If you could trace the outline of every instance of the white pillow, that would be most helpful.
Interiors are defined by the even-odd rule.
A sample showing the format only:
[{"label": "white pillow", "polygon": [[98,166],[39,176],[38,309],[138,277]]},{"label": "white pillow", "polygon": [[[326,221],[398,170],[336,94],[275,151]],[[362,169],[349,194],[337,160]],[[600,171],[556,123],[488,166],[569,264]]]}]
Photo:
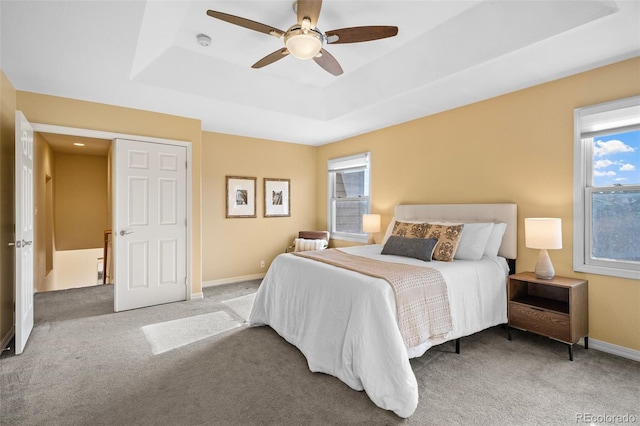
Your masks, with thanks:
[{"label": "white pillow", "polygon": [[507,227],[507,223],[495,223],[491,232],[484,251],[484,256],[497,257],[499,249],[501,245],[503,237]]},{"label": "white pillow", "polygon": [[457,249],[454,256],[454,259],[463,260],[478,260],[482,259],[484,253],[492,230],[494,226],[494,223],[465,223],[462,231]]},{"label": "white pillow", "polygon": [[310,239],[296,238],[294,241],[295,246],[294,250],[295,252],[317,250],[322,250],[326,248],[328,244],[326,240],[322,239]]},{"label": "white pillow", "polygon": [[[490,230],[488,238],[485,245],[483,255],[486,256],[497,257],[499,249],[502,243],[502,239],[507,227],[507,223],[489,223],[489,225],[493,225]],[[421,221],[415,220],[398,220],[402,222],[413,223],[428,223],[446,225],[454,225],[464,223],[462,222],[450,222],[425,220]],[[382,244],[384,245],[392,233],[395,222],[395,216],[390,222],[387,228]],[[459,245],[455,254],[457,254],[460,249],[460,245]],[[457,255],[453,258],[462,260]],[[461,238],[464,239],[464,229]]]}]

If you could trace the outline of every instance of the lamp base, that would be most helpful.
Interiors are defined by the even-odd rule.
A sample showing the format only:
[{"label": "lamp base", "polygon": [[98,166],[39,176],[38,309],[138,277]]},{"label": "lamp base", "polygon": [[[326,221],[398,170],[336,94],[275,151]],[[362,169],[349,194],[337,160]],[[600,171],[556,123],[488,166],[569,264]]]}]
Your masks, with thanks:
[{"label": "lamp base", "polygon": [[538,258],[534,271],[538,279],[551,279],[555,276],[555,271],[551,262],[550,258],[546,249],[541,249]]},{"label": "lamp base", "polygon": [[374,236],[372,232],[368,232],[369,236],[368,243],[366,244],[376,244],[375,241]]}]

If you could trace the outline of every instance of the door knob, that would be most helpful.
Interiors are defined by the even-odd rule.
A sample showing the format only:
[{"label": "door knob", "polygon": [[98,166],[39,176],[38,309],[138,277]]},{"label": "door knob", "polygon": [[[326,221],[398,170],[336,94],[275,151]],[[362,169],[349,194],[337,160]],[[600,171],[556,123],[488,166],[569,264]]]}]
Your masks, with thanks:
[{"label": "door knob", "polygon": [[120,233],[121,236],[123,236],[133,233],[133,231],[121,230]]}]

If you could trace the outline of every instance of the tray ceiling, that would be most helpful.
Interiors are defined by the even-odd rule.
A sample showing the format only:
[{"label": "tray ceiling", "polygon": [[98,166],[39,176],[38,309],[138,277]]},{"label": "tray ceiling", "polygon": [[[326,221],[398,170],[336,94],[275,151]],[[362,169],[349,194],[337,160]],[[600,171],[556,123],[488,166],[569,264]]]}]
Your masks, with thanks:
[{"label": "tray ceiling", "polygon": [[[335,78],[312,61],[288,57],[260,69],[251,69],[252,63],[283,46],[282,40],[208,17],[207,8],[232,14],[286,30],[296,19],[289,1],[23,1],[0,2],[1,34],[0,66],[16,89],[160,112],[201,119],[203,130],[304,144],[320,145],[471,103],[639,55],[640,51],[640,9],[638,1],[356,1],[324,0],[318,24],[321,30],[364,25],[397,25],[400,31],[396,37],[372,42],[324,46],[341,64],[345,74]],[[207,34],[212,40],[208,48],[198,45],[196,35]]]}]

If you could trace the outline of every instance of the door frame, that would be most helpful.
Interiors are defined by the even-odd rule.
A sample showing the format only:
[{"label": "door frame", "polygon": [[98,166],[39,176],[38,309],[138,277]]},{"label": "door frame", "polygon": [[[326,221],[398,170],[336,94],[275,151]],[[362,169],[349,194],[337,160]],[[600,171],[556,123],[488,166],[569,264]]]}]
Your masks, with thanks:
[{"label": "door frame", "polygon": [[[114,132],[69,127],[38,123],[31,123],[34,132],[52,133],[73,136],[103,139],[127,139],[145,142],[166,144],[186,147],[187,162],[186,169],[187,176],[186,211],[187,222],[186,239],[186,277],[187,281],[186,290],[186,301],[191,300],[199,296],[193,294],[192,281],[192,213],[192,205],[193,201],[192,194],[192,143],[188,141],[168,139]],[[113,197],[113,209],[117,208],[117,200]],[[112,157],[114,167],[116,159]]]}]

